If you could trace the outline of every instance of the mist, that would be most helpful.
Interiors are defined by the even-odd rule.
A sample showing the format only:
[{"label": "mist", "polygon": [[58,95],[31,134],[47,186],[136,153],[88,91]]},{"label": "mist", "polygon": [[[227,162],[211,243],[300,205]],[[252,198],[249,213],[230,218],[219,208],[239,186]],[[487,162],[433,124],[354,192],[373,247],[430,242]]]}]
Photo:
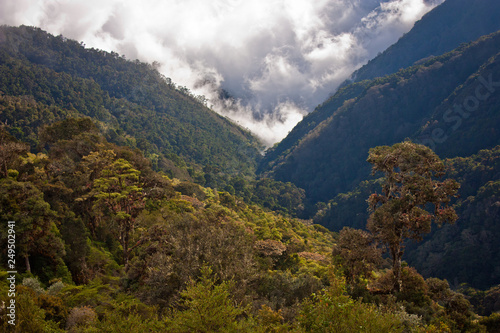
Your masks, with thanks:
[{"label": "mist", "polygon": [[39,1],[17,0],[0,0],[0,24],[37,26],[51,33],[84,42],[87,46],[116,52],[130,59],[160,63],[159,71],[180,86],[185,86],[197,95],[205,95],[211,108],[253,132],[268,146],[280,141],[304,116],[329,97],[352,72],[392,44],[406,32],[426,13],[444,0],[294,0],[257,0],[251,1],[229,0],[139,1],[123,0],[53,0]]}]

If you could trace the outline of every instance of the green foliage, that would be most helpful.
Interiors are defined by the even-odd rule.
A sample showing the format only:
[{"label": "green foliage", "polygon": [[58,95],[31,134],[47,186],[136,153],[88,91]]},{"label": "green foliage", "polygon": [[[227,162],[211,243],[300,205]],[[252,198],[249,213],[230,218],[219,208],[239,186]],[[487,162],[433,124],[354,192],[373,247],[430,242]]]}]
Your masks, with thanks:
[{"label": "green foliage", "polygon": [[299,325],[303,328],[305,332],[403,332],[402,324],[398,318],[392,314],[381,312],[376,306],[355,301],[345,294],[345,282],[343,278],[338,276],[331,272],[330,279],[330,286],[319,293],[313,295],[312,299],[305,302],[302,306],[298,321]]},{"label": "green foliage", "polygon": [[500,190],[498,182],[490,181],[499,170],[499,153],[498,147],[492,150],[485,150],[476,155],[466,158],[456,158],[448,161],[449,173],[462,183],[463,191],[459,192],[460,196],[455,206],[456,211],[459,216],[456,225],[443,227],[430,235],[418,249],[410,248],[408,252],[408,261],[427,276],[434,276],[447,279],[451,282],[455,281],[468,283],[473,287],[485,289],[497,284],[499,276],[494,264],[499,260],[498,253],[499,245],[497,241],[500,230],[497,223],[500,212],[496,203],[500,195]]},{"label": "green foliage", "polygon": [[[435,228],[419,243],[407,242],[404,259],[426,277],[434,276],[450,280],[456,288],[460,282],[465,282],[476,288],[486,289],[497,283],[499,277],[495,272],[495,263],[499,260],[494,256],[499,252],[495,250],[498,246],[497,238],[498,230],[497,225],[493,222],[498,216],[495,204],[498,196],[494,186],[488,185],[489,190],[484,192],[483,187],[500,172],[500,145],[494,148],[482,150],[474,155],[443,160],[446,170],[445,177],[454,179],[460,183],[458,198],[452,200],[453,206],[459,218],[454,225],[445,225],[441,228]],[[382,179],[360,183],[357,188],[348,193],[338,195],[326,205],[319,205],[314,221],[329,227],[334,230],[338,230],[344,225],[360,229],[365,229],[369,213],[367,209],[366,199],[380,187]],[[484,194],[477,197],[478,191]]]},{"label": "green foliage", "polygon": [[487,330],[487,332],[499,332],[500,330],[500,314],[496,313],[494,313],[487,317],[480,320],[479,323],[485,326]]},{"label": "green foliage", "polygon": [[61,290],[65,287],[65,284],[63,282],[59,281],[58,281],[54,283],[47,288],[47,292],[48,294],[53,296],[57,296]]},{"label": "green foliage", "polygon": [[50,126],[45,126],[41,131],[39,137],[41,145],[52,144],[57,142],[61,140],[70,140],[76,136],[85,133],[98,133],[98,128],[90,118],[84,118],[80,119],[74,118],[69,118],[64,120]]},{"label": "green foliage", "polygon": [[174,187],[175,190],[180,192],[184,195],[194,197],[200,200],[204,200],[206,197],[206,195],[202,188],[198,185],[190,182],[181,182],[175,186]]},{"label": "green foliage", "polygon": [[247,292],[250,284],[255,277],[255,265],[251,239],[242,226],[230,221],[222,222],[215,216],[211,217],[201,213],[179,212],[164,209],[160,223],[150,226],[147,231],[139,241],[147,251],[141,251],[138,256],[131,263],[129,274],[130,280],[145,285],[139,289],[145,299],[152,303],[164,306],[172,300],[191,278],[198,276],[200,270],[204,263],[211,265],[218,276],[222,279],[234,279],[239,285],[241,294]]},{"label": "green foliage", "polygon": [[169,323],[175,332],[239,332],[238,318],[249,309],[235,304],[230,295],[230,290],[234,287],[231,282],[224,281],[220,284],[216,284],[216,278],[212,276],[213,270],[207,266],[201,267],[201,276],[199,282],[190,281],[186,289],[180,293],[181,299],[178,306],[183,310],[174,312],[172,320]]},{"label": "green foliage", "polygon": [[44,290],[40,283],[40,281],[36,278],[24,278],[21,284],[31,289],[38,294],[40,294],[44,292]]},{"label": "green foliage", "polygon": [[372,235],[365,231],[361,230],[345,227],[340,231],[337,243],[333,247],[332,255],[334,259],[334,263],[341,266],[346,277],[347,283],[352,285],[359,283],[362,278],[369,277],[376,266],[382,262],[382,251],[375,243]]},{"label": "green foliage", "polygon": [[69,314],[66,327],[70,333],[78,330],[82,330],[89,326],[93,324],[97,321],[97,315],[93,309],[84,305],[83,307],[74,307]]},{"label": "green foliage", "polygon": [[66,306],[58,298],[42,294],[39,295],[29,287],[19,285],[16,289],[16,325],[11,325],[5,320],[8,318],[2,315],[0,322],[3,332],[30,333],[46,333],[65,332],[60,328],[63,327],[67,312]]},{"label": "green foliage", "polygon": [[[304,190],[294,184],[252,175],[258,159],[256,141],[247,133],[207,109],[184,88],[179,88],[156,71],[155,67],[96,50],[88,50],[73,41],[48,35],[38,29],[0,27],[0,120],[7,123],[0,130],[0,218],[16,222],[18,264],[27,263],[26,285],[18,285],[19,332],[175,332],[200,331],[217,332],[401,331],[481,330],[465,298],[440,280],[426,282],[414,269],[403,268],[403,291],[395,296],[385,295],[382,287],[389,279],[375,268],[380,254],[363,231],[348,230],[336,235],[317,223],[335,215],[347,219],[361,212],[346,203],[367,199],[362,193],[380,183],[367,181],[361,189],[319,206],[316,221],[296,219],[310,215],[312,205]],[[391,89],[398,91],[418,73],[428,80],[435,77],[436,64],[460,55],[482,59],[474,45],[393,76],[344,88],[300,126],[294,135],[315,128],[317,122],[327,121],[305,142],[298,143],[293,149],[304,146],[331,123],[343,117],[365,97],[377,100]],[[486,150],[472,160],[450,161],[458,178],[463,178],[472,197],[456,201],[472,219],[488,199],[496,200],[497,182],[486,183],[496,174],[496,159]],[[337,179],[339,173],[329,164],[321,163],[322,173],[303,172],[303,176],[349,184],[354,162],[341,171],[347,178]],[[346,283],[339,275],[328,278],[328,268],[334,251],[349,279],[349,293],[364,297],[356,301],[346,295]],[[470,300],[486,308],[496,294],[470,293]],[[6,272],[0,270],[0,301],[7,301]],[[490,207],[485,216],[494,222],[496,211]],[[373,142],[367,133],[362,145],[367,147]],[[415,114],[418,105],[410,111],[412,121],[419,122]],[[459,67],[459,78],[472,70]],[[485,185],[480,192],[475,191],[475,181]],[[2,240],[5,244],[6,224],[2,224]],[[412,90],[422,82],[416,80],[407,89]],[[483,40],[488,52],[493,41]]]},{"label": "green foliage", "polygon": [[146,319],[136,314],[123,315],[117,311],[109,311],[104,314],[104,319],[97,321],[90,321],[90,323],[86,324],[84,328],[77,332],[92,333],[99,333],[103,332],[110,333],[118,332],[143,333],[165,332],[169,330],[165,323],[157,318]]},{"label": "green foliage", "polygon": [[[249,300],[255,298],[258,304],[274,304],[282,309],[286,320],[293,320],[297,302],[323,287],[326,281],[325,269],[334,236],[325,228],[309,225],[300,220],[283,217],[256,205],[249,205],[237,196],[201,187],[192,183],[160,175],[151,170],[150,163],[136,151],[110,144],[92,128],[85,128],[86,121],[68,122],[69,126],[83,127],[81,131],[72,135],[64,132],[66,122],[56,123],[43,129],[48,135],[47,153],[20,153],[12,155],[12,164],[19,168],[16,180],[3,178],[4,189],[26,187],[55,220],[61,232],[56,236],[64,241],[66,253],[50,260],[38,252],[30,257],[32,270],[45,283],[51,283],[50,294],[39,288],[45,305],[38,305],[44,312],[44,321],[53,320],[57,325],[75,330],[102,331],[118,329],[130,330],[134,323],[143,330],[156,330],[163,325],[154,315],[169,316],[169,310],[189,283],[197,279],[204,264],[210,265],[219,278],[216,285],[232,281],[239,286],[231,290],[231,299],[238,303],[249,304]],[[238,318],[236,328],[250,331],[283,330],[289,326],[282,321],[263,318],[248,310],[245,314],[246,320]],[[130,263],[128,271],[123,270],[122,245],[119,224],[132,217],[129,248]],[[66,323],[79,321],[71,316],[71,308],[90,307],[99,318],[85,327]],[[259,186],[271,190],[284,184],[262,181]],[[132,295],[160,308],[144,312],[145,305]],[[248,183],[234,182],[238,191],[244,190]],[[44,245],[43,238],[37,238],[30,246]],[[281,285],[279,293],[273,292],[273,280]],[[294,188],[285,184],[283,194]],[[272,259],[268,266],[259,260]],[[15,196],[5,194],[5,199],[12,200]],[[136,201],[135,194],[140,194],[141,200]],[[55,279],[66,282],[54,284]],[[79,284],[73,287],[71,279]],[[58,302],[64,303],[64,312]],[[71,269],[70,275],[65,265]]]},{"label": "green foliage", "polygon": [[16,252],[19,257],[25,259],[26,271],[30,271],[29,257],[32,255],[39,255],[50,258],[52,262],[57,264],[57,259],[64,255],[64,245],[60,237],[59,231],[54,221],[56,215],[54,211],[50,209],[50,205],[43,199],[43,193],[30,182],[20,182],[10,179],[0,179],[0,217],[4,222],[1,227],[2,233],[1,243],[7,248],[7,225],[6,221],[15,221],[16,247]]},{"label": "green foliage", "polygon": [[[93,208],[95,212],[111,218],[111,222],[107,226],[118,231],[118,238],[123,250],[123,261],[127,267],[129,255],[129,242],[135,230],[135,219],[144,206],[143,195],[139,180],[140,171],[136,170],[128,161],[123,159],[109,160],[109,157],[115,154],[111,151],[105,151],[109,156],[100,157],[93,153],[83,158],[105,166],[100,172],[100,178],[95,178],[90,192],[84,198],[90,197],[96,199]],[[101,163],[99,159],[105,159]]]},{"label": "green foliage", "polygon": [[304,270],[292,273],[291,270],[275,270],[271,271],[259,281],[258,288],[258,293],[271,301],[272,305],[277,308],[285,308],[293,306],[310,296],[311,294],[320,290],[324,285],[321,280],[309,271],[304,269]]},{"label": "green foliage", "polygon": [[256,203],[261,205],[274,211],[279,211],[294,216],[301,215],[305,208],[304,205],[305,193],[304,189],[300,189],[291,183],[278,182],[269,178],[262,178],[253,183],[252,195],[251,200]]},{"label": "green foliage", "polygon": [[345,226],[357,229],[365,229],[367,220],[369,216],[369,212],[367,208],[366,199],[381,186],[382,179],[376,179],[378,180],[363,181],[357,185],[355,189],[347,193],[340,193],[327,203],[320,203],[316,204],[316,212],[313,218],[314,223],[324,226],[333,231],[339,231]]}]

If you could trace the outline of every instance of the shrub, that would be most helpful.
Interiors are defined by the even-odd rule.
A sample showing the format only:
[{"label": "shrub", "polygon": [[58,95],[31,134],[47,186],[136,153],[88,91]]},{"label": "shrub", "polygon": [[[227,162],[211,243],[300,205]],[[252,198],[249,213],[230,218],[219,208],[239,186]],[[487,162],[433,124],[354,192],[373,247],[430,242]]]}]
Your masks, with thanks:
[{"label": "shrub", "polygon": [[63,282],[59,281],[51,285],[47,290],[48,294],[51,295],[55,296],[55,295],[59,294],[59,293],[65,286],[65,284]]},{"label": "shrub", "polygon": [[93,324],[97,321],[97,315],[95,311],[90,307],[84,306],[82,307],[77,307],[72,309],[68,317],[67,322],[66,328],[67,328],[69,332],[77,332],[77,328],[85,327],[89,326]]},{"label": "shrub", "polygon": [[233,287],[231,282],[225,281],[216,286],[216,280],[212,275],[212,269],[204,265],[201,270],[202,275],[200,281],[196,284],[192,279],[187,288],[181,293],[182,299],[179,305],[186,310],[176,312],[171,323],[175,332],[226,332],[237,331],[238,323],[236,319],[248,310],[248,309],[235,305],[230,295],[230,289]]},{"label": "shrub", "polygon": [[30,288],[38,294],[41,294],[45,292],[45,291],[41,285],[40,281],[36,278],[24,278],[22,282],[22,286],[23,285]]}]

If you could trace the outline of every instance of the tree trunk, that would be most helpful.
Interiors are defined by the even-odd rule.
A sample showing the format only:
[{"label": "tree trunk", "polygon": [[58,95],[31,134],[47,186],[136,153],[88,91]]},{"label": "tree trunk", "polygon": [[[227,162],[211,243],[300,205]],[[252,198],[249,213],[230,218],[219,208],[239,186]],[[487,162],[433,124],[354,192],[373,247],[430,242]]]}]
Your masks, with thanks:
[{"label": "tree trunk", "polygon": [[402,289],[401,266],[402,268],[402,252],[399,244],[392,249],[391,248],[391,253],[393,260],[392,267],[393,265],[393,282],[394,280],[393,292],[400,292]]},{"label": "tree trunk", "polygon": [[127,270],[128,266],[129,251],[128,247],[129,239],[129,231],[127,227],[125,225],[125,231],[124,229],[122,237],[123,243],[122,245],[123,249],[123,257],[125,270]]},{"label": "tree trunk", "polygon": [[26,253],[25,258],[26,272],[29,273],[31,273],[31,269],[29,259],[29,255],[27,254]]}]

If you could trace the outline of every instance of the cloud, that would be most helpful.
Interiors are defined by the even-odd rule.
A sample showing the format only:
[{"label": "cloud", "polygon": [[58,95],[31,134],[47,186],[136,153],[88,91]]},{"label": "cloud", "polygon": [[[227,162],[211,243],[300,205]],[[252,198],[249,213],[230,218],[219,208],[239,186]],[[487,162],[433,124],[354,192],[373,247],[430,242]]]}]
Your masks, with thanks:
[{"label": "cloud", "polygon": [[[70,38],[85,42],[87,46],[118,52],[130,58],[150,62],[156,61],[161,64],[160,71],[175,82],[207,97],[214,110],[238,122],[258,135],[267,145],[271,145],[284,137],[302,117],[327,98],[353,71],[394,42],[404,33],[410,30],[415,21],[443,0],[256,0],[252,1],[234,0],[183,0],[152,0],[139,2],[130,0],[51,0],[39,1],[17,0],[3,0],[0,4],[0,23],[12,25],[24,24],[37,26],[54,34],[62,34]],[[221,101],[221,89],[229,93],[234,99]]]}]

